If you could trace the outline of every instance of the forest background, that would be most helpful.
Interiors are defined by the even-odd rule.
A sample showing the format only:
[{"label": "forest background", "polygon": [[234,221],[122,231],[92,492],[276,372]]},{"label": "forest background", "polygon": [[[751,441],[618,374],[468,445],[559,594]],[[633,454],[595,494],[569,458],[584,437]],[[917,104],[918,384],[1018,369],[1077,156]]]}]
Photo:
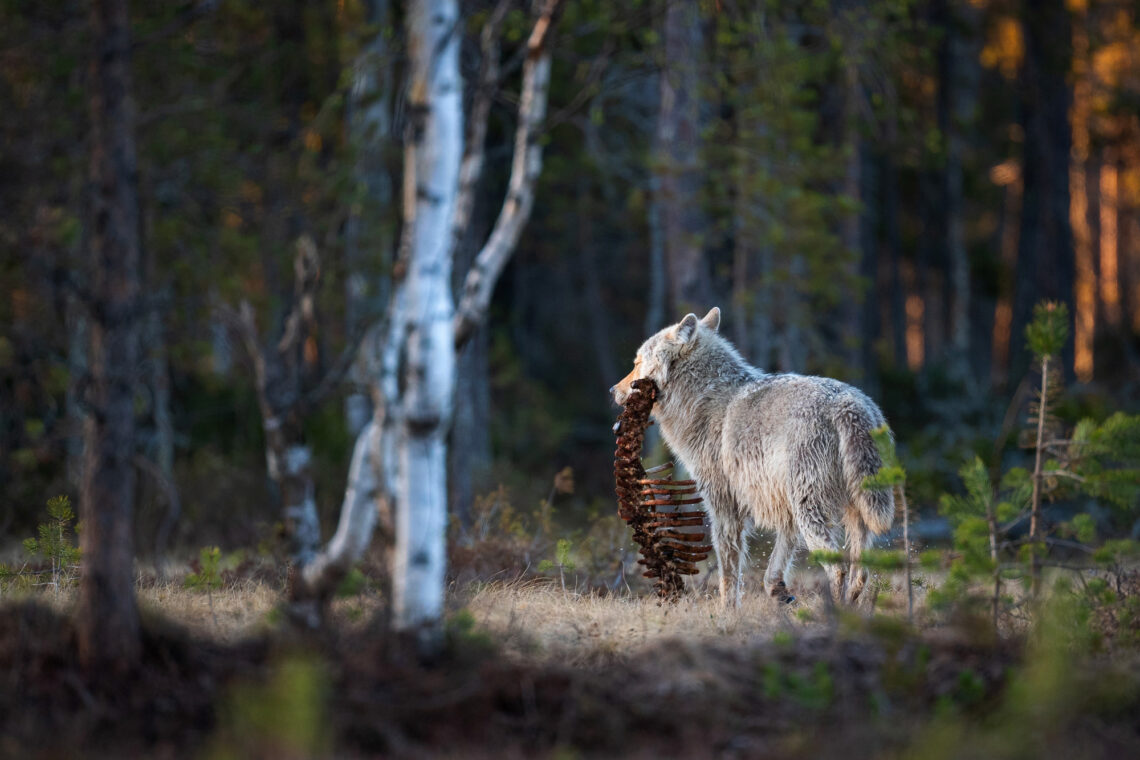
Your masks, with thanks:
[{"label": "forest background", "polygon": [[[568,535],[613,512],[609,386],[624,374],[641,339],[688,311],[721,305],[727,333],[751,362],[770,370],[821,373],[857,384],[881,403],[896,432],[916,512],[930,512],[973,453],[1006,464],[1030,458],[1015,445],[1032,383],[1023,336],[1035,302],[1066,302],[1073,319],[1063,365],[1073,385],[1055,413],[1070,422],[1140,405],[1140,8],[1128,2],[714,2],[582,0],[561,5],[552,31],[549,107],[536,139],[544,150],[533,211],[482,323],[461,352],[449,468],[450,514],[463,524],[496,492],[524,507],[557,500],[553,518]],[[299,437],[312,452],[314,495],[325,536],[337,520],[354,437],[368,414],[361,369],[346,362],[385,310],[401,235],[401,174],[409,105],[403,4],[352,0],[259,3],[207,0],[131,4],[143,293],[143,354],[136,377],[137,548],[144,559],[181,547],[275,547],[282,532],[281,489],[267,473],[263,407],[247,326],[266,347],[283,343],[300,293],[310,295],[294,379],[311,404],[299,421]],[[87,371],[89,211],[87,58],[91,32],[81,3],[0,1],[0,478],[5,484],[0,543],[32,536],[48,497],[78,492]],[[530,13],[518,5],[497,20],[501,69],[492,89],[483,175],[456,257],[457,284],[496,220],[510,171]],[[460,67],[468,103],[479,95],[492,3],[462,3]]]}]

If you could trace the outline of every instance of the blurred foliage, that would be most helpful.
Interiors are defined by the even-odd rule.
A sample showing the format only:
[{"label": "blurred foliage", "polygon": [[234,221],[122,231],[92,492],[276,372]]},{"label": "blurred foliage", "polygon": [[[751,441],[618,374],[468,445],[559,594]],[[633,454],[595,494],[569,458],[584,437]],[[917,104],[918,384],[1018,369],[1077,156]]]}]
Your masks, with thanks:
[{"label": "blurred foliage", "polygon": [[329,677],[322,662],[310,655],[298,653],[286,656],[276,663],[264,683],[245,683],[233,687],[219,710],[220,724],[204,756],[213,760],[226,760],[240,758],[319,757],[328,755],[332,738],[331,725],[326,716],[326,706],[329,695]]}]

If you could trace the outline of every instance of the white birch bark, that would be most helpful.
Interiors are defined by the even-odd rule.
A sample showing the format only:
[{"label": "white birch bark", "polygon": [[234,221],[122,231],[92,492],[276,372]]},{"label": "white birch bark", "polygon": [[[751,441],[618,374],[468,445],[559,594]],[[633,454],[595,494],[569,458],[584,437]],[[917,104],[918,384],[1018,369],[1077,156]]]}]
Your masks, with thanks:
[{"label": "white birch bark", "polygon": [[367,424],[356,441],[350,467],[346,491],[337,530],[325,549],[318,554],[301,570],[301,578],[308,593],[301,595],[306,597],[316,595],[332,587],[347,573],[353,563],[361,557],[370,542],[377,515],[377,503],[383,492],[379,478],[380,464],[377,459],[380,451],[380,425],[374,420]]},{"label": "white birch bark", "polygon": [[398,630],[416,631],[422,644],[430,647],[437,638],[443,609],[447,507],[446,486],[446,439],[454,398],[455,376],[454,306],[451,289],[452,258],[449,232],[457,189],[463,138],[462,85],[458,68],[459,40],[458,8],[454,0],[421,0],[410,5],[407,18],[410,65],[410,116],[404,185],[405,228],[409,233],[404,317],[396,321],[406,324],[406,352],[402,372],[404,391],[399,405],[396,543],[393,571],[393,622]]}]

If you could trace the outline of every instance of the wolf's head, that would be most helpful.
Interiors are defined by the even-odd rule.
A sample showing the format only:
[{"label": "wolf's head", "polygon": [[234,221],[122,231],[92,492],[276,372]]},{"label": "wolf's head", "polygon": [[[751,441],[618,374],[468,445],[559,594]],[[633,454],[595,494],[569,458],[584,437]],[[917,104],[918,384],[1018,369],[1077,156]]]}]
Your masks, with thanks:
[{"label": "wolf's head", "polygon": [[631,385],[636,379],[651,378],[663,390],[667,389],[669,371],[674,362],[690,353],[703,331],[717,332],[720,322],[720,309],[714,306],[703,319],[690,312],[678,323],[662,330],[646,340],[638,350],[632,371],[609,390],[617,404],[623,405],[631,392]]}]

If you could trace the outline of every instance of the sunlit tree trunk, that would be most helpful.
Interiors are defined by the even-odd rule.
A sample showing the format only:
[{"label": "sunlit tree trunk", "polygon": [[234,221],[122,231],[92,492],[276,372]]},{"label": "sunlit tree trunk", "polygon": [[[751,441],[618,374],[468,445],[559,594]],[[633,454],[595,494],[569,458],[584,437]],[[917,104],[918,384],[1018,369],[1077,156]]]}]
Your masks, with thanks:
[{"label": "sunlit tree trunk", "polygon": [[103,666],[121,670],[135,666],[140,654],[139,622],[135,596],[133,566],[134,453],[135,443],[134,407],[139,357],[140,287],[139,213],[130,56],[130,28],[126,0],[94,0],[89,7],[92,54],[89,73],[91,227],[89,235],[92,279],[89,406],[84,437],[86,456],[82,478],[81,505],[83,566],[78,604],[78,641],[80,658],[87,667]]},{"label": "sunlit tree trunk", "polygon": [[1097,282],[1094,252],[1094,236],[1090,224],[1090,189],[1095,195],[1096,187],[1090,187],[1090,131],[1092,84],[1089,66],[1088,9],[1081,7],[1074,16],[1072,26],[1072,52],[1073,97],[1070,113],[1072,136],[1072,152],[1068,169],[1070,200],[1069,210],[1073,244],[1075,276],[1074,289],[1074,372],[1081,381],[1091,380],[1093,375],[1093,340],[1096,327],[1097,297]]}]

